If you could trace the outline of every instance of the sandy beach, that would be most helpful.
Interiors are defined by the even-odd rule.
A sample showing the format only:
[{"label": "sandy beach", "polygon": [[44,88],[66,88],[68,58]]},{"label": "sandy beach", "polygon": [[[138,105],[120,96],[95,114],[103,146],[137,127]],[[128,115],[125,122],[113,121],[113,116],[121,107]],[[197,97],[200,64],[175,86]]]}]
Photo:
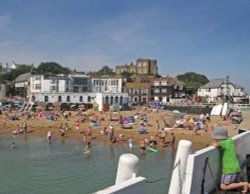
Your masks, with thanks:
[{"label": "sandy beach", "polygon": [[[108,128],[111,123],[115,128],[115,138],[122,134],[124,135],[123,141],[118,143],[127,143],[128,138],[133,137],[134,142],[139,143],[140,138],[149,138],[153,135],[158,142],[160,140],[157,136],[156,125],[157,120],[159,120],[161,129],[163,125],[161,118],[165,118],[169,124],[174,122],[173,118],[175,113],[165,110],[159,110],[155,112],[148,108],[146,110],[142,107],[129,111],[122,111],[118,113],[112,113],[112,115],[108,112],[103,114],[97,111],[91,110],[84,113],[88,115],[96,115],[100,121],[100,126],[92,126],[91,121],[86,121],[80,122],[80,130],[75,129],[77,120],[81,120],[84,116],[78,116],[76,111],[70,111],[71,114],[66,121],[62,116],[57,117],[57,120],[49,120],[45,117],[37,117],[31,120],[27,120],[27,115],[19,116],[19,120],[7,121],[5,127],[4,124],[5,114],[0,116],[1,122],[1,127],[0,134],[12,134],[18,124],[21,125],[25,120],[28,126],[28,135],[40,136],[46,138],[48,130],[51,130],[53,138],[57,138],[74,139],[78,141],[83,141],[83,134],[86,134],[87,129],[90,125],[93,129],[92,141],[104,141],[108,143],[108,135],[102,135],[101,132],[104,127]],[[233,130],[234,126],[235,126],[230,119],[224,121],[219,116],[211,116],[211,122],[208,122],[208,131],[200,130],[197,136],[194,132],[185,128],[175,128],[170,131],[176,135],[176,141],[175,145],[177,146],[179,140],[185,139],[190,140],[193,144],[193,151],[207,147],[212,141],[210,135],[212,127],[217,123],[228,129],[229,137],[238,134],[238,130]],[[134,124],[132,129],[122,129],[120,126],[119,121],[110,121],[109,118],[112,117],[112,119],[117,118],[121,115],[125,117],[135,114],[138,113],[141,115],[146,114],[151,125],[146,127],[148,134],[139,134],[138,131],[140,129],[139,120]],[[250,123],[249,122],[250,113],[246,112],[243,112],[244,121],[239,126],[240,129],[247,129]],[[66,123],[69,125],[69,130],[66,130],[65,137],[61,137],[59,130],[60,125]],[[200,115],[191,115],[197,119]],[[169,133],[166,139],[166,141],[169,141]],[[13,110],[9,115],[16,113]],[[157,149],[165,149],[158,146]],[[113,143],[114,147],[117,143]]]}]

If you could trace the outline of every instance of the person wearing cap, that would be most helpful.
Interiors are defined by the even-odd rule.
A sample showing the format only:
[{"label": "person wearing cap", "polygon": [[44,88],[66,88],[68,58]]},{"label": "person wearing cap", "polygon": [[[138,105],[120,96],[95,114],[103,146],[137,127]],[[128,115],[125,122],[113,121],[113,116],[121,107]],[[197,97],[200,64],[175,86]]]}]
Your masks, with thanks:
[{"label": "person wearing cap", "polygon": [[214,140],[212,144],[212,146],[221,148],[222,152],[222,173],[221,182],[220,186],[222,190],[232,190],[237,188],[241,188],[244,189],[240,192],[245,193],[247,193],[249,189],[249,183],[247,182],[237,182],[237,179],[239,174],[241,170],[237,157],[236,152],[236,150],[234,146],[234,142],[232,138],[228,137],[227,131],[228,130],[218,125],[214,129],[211,135]]}]

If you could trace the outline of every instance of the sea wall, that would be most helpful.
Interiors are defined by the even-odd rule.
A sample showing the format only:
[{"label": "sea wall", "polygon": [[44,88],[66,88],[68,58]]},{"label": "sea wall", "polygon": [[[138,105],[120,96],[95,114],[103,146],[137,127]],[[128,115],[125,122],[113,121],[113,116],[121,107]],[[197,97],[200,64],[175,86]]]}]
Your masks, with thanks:
[{"label": "sea wall", "polygon": [[167,109],[171,111],[176,110],[177,110],[183,113],[186,112],[189,114],[199,114],[203,113],[204,114],[209,113],[210,115],[212,108],[208,106],[168,106],[168,108]]}]

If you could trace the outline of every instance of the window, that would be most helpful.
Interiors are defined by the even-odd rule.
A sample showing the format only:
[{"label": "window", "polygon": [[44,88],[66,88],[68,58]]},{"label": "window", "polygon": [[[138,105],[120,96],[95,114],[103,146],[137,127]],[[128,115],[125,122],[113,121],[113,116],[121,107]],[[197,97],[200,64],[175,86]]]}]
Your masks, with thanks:
[{"label": "window", "polygon": [[41,84],[35,84],[35,88],[36,90],[40,90],[41,88]]},{"label": "window", "polygon": [[44,99],[45,102],[48,102],[49,100],[48,96],[45,96]]},{"label": "window", "polygon": [[54,79],[52,79],[51,82],[51,84],[56,84],[56,80]]},{"label": "window", "polygon": [[167,93],[167,89],[165,88],[163,88],[162,91],[162,93]]},{"label": "window", "polygon": [[69,102],[70,102],[70,96],[67,96],[66,101]]},{"label": "window", "polygon": [[155,88],[154,91],[154,93],[159,93],[161,91],[157,88]]},{"label": "window", "polygon": [[58,102],[61,102],[62,101],[62,97],[60,96],[58,96]]},{"label": "window", "polygon": [[123,102],[123,97],[121,95],[120,100],[120,104],[124,103]]},{"label": "window", "polygon": [[[75,85],[87,85],[88,83],[88,79],[86,78],[74,78],[73,83]],[[95,81],[94,80],[94,82],[95,82]]]},{"label": "window", "polygon": [[79,102],[83,102],[83,97],[81,95],[79,98]]},{"label": "window", "polygon": [[91,96],[88,96],[88,102],[91,102]]},{"label": "window", "polygon": [[111,96],[110,101],[111,106],[113,103],[113,96]]},{"label": "window", "polygon": [[107,95],[106,97],[105,100],[106,98],[105,102],[108,103],[109,103],[109,97]]},{"label": "window", "polygon": [[115,99],[115,103],[118,103],[118,96],[116,96]]}]

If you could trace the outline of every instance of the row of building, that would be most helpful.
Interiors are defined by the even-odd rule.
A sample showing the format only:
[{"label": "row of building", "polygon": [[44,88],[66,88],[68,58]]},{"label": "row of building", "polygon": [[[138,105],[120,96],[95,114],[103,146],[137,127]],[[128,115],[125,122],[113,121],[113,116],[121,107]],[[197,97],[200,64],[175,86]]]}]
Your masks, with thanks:
[{"label": "row of building", "polygon": [[[182,82],[169,76],[161,77],[158,76],[157,60],[137,59],[135,64],[116,66],[116,77],[109,77],[105,76],[99,77],[80,74],[75,73],[68,75],[45,76],[32,73],[26,73],[19,76],[14,80],[14,84],[16,95],[23,97],[32,101],[51,103],[57,102],[68,103],[97,103],[99,108],[102,109],[103,104],[107,103],[111,105],[114,104],[125,104],[123,103],[138,104],[147,103],[150,101],[158,101],[168,103],[182,102],[186,100],[186,85]],[[224,101],[226,96],[230,101],[239,101],[247,96],[243,88],[229,81],[228,76],[227,78],[217,79],[211,81],[207,84],[199,88],[197,92],[197,96],[204,99],[208,102],[217,102]],[[136,75],[133,82],[128,82],[119,75],[124,72],[129,72]],[[0,97],[2,100],[5,96],[6,90],[6,85],[2,83],[0,86]]]}]

